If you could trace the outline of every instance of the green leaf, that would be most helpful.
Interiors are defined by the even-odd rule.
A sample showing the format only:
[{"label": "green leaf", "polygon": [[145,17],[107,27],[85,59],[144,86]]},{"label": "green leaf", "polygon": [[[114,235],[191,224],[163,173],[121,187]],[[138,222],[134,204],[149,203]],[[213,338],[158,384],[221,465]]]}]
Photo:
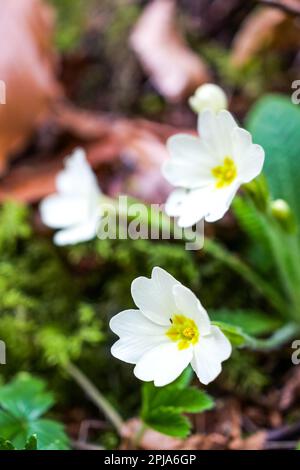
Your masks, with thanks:
[{"label": "green leaf", "polygon": [[53,448],[57,450],[65,450],[69,448],[69,444],[68,439],[64,431],[64,427],[59,423],[52,420],[44,419],[33,421],[33,422],[29,424],[28,429],[29,433],[36,434],[38,437],[38,443],[39,447],[45,450],[49,450]]},{"label": "green leaf", "polygon": [[144,415],[155,406],[166,405],[166,400],[176,391],[180,390],[184,390],[187,388],[191,381],[193,374],[192,368],[189,365],[178,378],[171,384],[164,387],[155,387],[151,382],[143,384],[142,392],[143,402],[142,409],[142,415]]},{"label": "green leaf", "polygon": [[28,448],[29,450],[36,446],[40,449],[56,448],[57,449],[69,449],[68,439],[61,424],[51,420],[42,419],[41,417],[54,403],[54,399],[51,393],[45,391],[45,382],[26,373],[21,373],[10,383],[0,387],[0,426],[2,438],[6,441],[9,440],[15,448],[20,449]]},{"label": "green leaf", "polygon": [[233,346],[239,347],[244,346],[251,343],[250,338],[240,327],[228,324],[224,322],[215,321],[211,323],[219,327],[225,335],[229,340]]},{"label": "green leaf", "polygon": [[37,450],[37,437],[34,433],[33,435],[29,437],[25,445],[25,450]]},{"label": "green leaf", "polygon": [[181,411],[181,412],[196,413],[202,412],[206,410],[212,409],[214,405],[214,401],[209,395],[202,391],[194,387],[191,387],[185,390],[175,390],[169,395],[169,399],[166,403],[166,406],[168,406],[168,402],[169,400],[169,405]]},{"label": "green leaf", "polygon": [[249,255],[253,265],[263,272],[268,272],[272,267],[273,262],[270,241],[268,235],[265,217],[262,213],[256,206],[253,201],[246,197],[236,196],[233,201],[232,208],[239,225],[249,238],[252,243],[247,246]]},{"label": "green leaf", "polygon": [[181,390],[175,387],[170,386],[166,386],[159,390],[156,395],[152,397],[151,406],[152,408],[167,407],[172,407],[180,412],[184,412],[195,413],[210,409],[213,407],[213,400],[205,393],[199,390],[194,387],[190,387],[186,389]]},{"label": "green leaf", "polygon": [[54,397],[49,393],[44,391],[45,383],[41,380],[33,377],[28,374],[24,373],[17,376],[11,383],[0,388],[0,402],[3,409],[7,410],[16,418],[24,418],[30,420],[36,419],[54,405]]},{"label": "green leaf", "polygon": [[[24,450],[37,450],[37,439],[36,435],[33,435],[29,437],[25,445]],[[5,440],[7,439],[0,438],[0,450],[17,450],[10,440]]]},{"label": "green leaf", "polygon": [[191,426],[189,420],[178,412],[172,407],[159,407],[161,408],[152,411],[145,422],[149,426],[159,432],[167,435],[175,437],[184,438],[189,434]]},{"label": "green leaf", "polygon": [[281,326],[280,320],[264,313],[259,311],[248,309],[243,309],[231,310],[225,308],[218,310],[210,310],[209,314],[212,321],[224,323],[228,324],[232,326],[239,327],[248,335],[254,335],[258,336],[274,332],[277,328]]},{"label": "green leaf", "polygon": [[254,142],[263,146],[266,153],[264,172],[267,178],[273,198],[282,198],[286,200],[300,220],[300,200],[299,196],[300,176],[300,141],[299,137],[300,129],[300,111],[299,107],[292,104],[290,98],[279,95],[270,95],[264,97],[255,104],[248,116],[246,125],[253,137]]},{"label": "green leaf", "polygon": [[193,375],[193,371],[191,367],[192,366],[188,366],[182,373],[171,385],[172,386],[174,386],[180,389],[184,389],[190,385]]},{"label": "green leaf", "polygon": [[15,448],[12,443],[8,440],[1,438],[0,439],[0,451],[2,450],[6,451],[4,450],[15,450]]},{"label": "green leaf", "polygon": [[[185,437],[189,431],[189,421],[181,413],[199,413],[211,409],[214,405],[213,399],[203,391],[193,387],[188,387],[191,380],[192,369],[189,366],[176,381],[164,387],[155,387],[152,382],[144,384],[142,391],[142,409],[141,416],[144,422],[149,426],[165,434],[178,437]],[[176,431],[176,425],[178,425],[178,430]]]}]

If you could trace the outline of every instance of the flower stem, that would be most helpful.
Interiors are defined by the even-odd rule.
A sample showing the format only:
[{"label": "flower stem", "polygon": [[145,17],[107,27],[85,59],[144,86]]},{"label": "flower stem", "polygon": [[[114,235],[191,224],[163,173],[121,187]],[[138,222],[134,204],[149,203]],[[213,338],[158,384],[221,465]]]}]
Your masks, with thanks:
[{"label": "flower stem", "polygon": [[[273,307],[282,315],[286,310],[286,301],[271,284],[267,282],[250,267],[235,255],[229,252],[226,248],[210,239],[205,239],[203,250],[229,267],[234,271],[239,274],[268,300]],[[192,239],[194,245],[199,245],[200,248],[203,244],[203,235],[197,233],[191,230],[183,230],[174,223],[172,223],[169,217],[164,213],[160,212],[151,218],[152,214],[148,211],[145,215],[144,223],[148,225],[151,224],[160,230],[165,229],[168,234],[170,229],[174,236],[178,239],[182,238],[190,243]],[[127,205],[120,207],[117,201],[106,198],[106,202],[118,212],[120,217],[128,217],[128,209]],[[131,199],[128,204],[138,203],[138,201]]]},{"label": "flower stem", "polygon": [[289,341],[295,338],[300,332],[300,328],[299,324],[293,323],[289,323],[284,326],[278,330],[270,337],[266,339],[258,339],[251,337],[247,345],[248,348],[258,351],[268,351],[273,350],[278,348]]},{"label": "flower stem", "polygon": [[142,422],[140,427],[136,433],[133,439],[133,445],[137,448],[139,448],[141,443],[141,441],[144,435],[147,428],[146,424],[143,422]]},{"label": "flower stem", "polygon": [[63,366],[67,372],[84,391],[91,400],[98,408],[107,418],[114,426],[120,435],[123,425],[123,421],[121,417],[118,413],[89,379],[79,368],[70,362]]},{"label": "flower stem", "polygon": [[266,298],[275,309],[282,315],[286,310],[287,305],[286,302],[274,287],[269,283],[264,281],[264,279],[260,276],[250,267],[240,259],[217,243],[210,239],[206,239],[203,250],[226,265],[239,274]]}]

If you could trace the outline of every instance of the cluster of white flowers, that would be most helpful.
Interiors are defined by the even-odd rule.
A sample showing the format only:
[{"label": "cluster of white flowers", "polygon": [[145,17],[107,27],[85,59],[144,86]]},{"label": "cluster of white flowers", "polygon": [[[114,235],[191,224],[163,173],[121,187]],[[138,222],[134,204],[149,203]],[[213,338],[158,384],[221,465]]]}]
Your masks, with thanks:
[{"label": "cluster of white flowers", "polygon": [[[112,346],[112,355],[135,366],[134,373],[141,380],[154,382],[155,386],[163,386],[175,380],[190,363],[202,384],[207,384],[216,378],[221,371],[221,363],[231,355],[231,344],[219,328],[211,324],[206,311],[193,293],[161,268],[154,267],[151,279],[140,277],[132,282],[132,297],[138,309],[123,311],[111,319],[110,328],[121,338]],[[190,100],[190,104],[199,115],[199,137],[181,134],[171,137],[166,144],[171,157],[163,166],[163,175],[176,188],[167,199],[166,211],[169,216],[178,217],[179,227],[190,227],[203,218],[210,223],[223,217],[241,184],[250,182],[261,172],[264,161],[264,150],[258,145],[253,144],[251,134],[238,126],[232,115],[223,108],[227,107],[227,99],[223,91],[215,85],[206,85],[198,90]],[[57,193],[44,199],[40,207],[42,220],[49,228],[60,229],[54,236],[54,242],[58,245],[68,245],[95,238],[101,214],[101,202],[102,194],[96,178],[87,161],[84,151],[77,149],[66,161],[64,170],[59,173],[56,180]]]}]

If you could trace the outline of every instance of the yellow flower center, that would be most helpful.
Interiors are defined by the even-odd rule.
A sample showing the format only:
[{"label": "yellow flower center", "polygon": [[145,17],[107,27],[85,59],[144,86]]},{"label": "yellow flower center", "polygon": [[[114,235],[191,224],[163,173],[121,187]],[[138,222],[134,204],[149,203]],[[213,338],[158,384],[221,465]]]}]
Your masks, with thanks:
[{"label": "yellow flower center", "polygon": [[218,166],[214,167],[211,171],[213,175],[216,179],[216,188],[222,188],[229,185],[233,182],[237,175],[237,169],[235,163],[231,157],[227,156],[224,159],[223,164]]},{"label": "yellow flower center", "polygon": [[199,331],[197,326],[193,320],[183,315],[175,314],[171,319],[172,325],[166,333],[167,336],[173,341],[178,343],[178,349],[181,350],[186,349],[190,346],[197,343],[199,339]]}]

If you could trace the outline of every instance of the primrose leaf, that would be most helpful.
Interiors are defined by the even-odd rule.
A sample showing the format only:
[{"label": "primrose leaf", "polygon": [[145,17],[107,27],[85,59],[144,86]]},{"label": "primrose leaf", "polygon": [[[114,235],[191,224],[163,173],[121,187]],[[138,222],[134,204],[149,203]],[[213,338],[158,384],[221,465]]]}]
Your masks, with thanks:
[{"label": "primrose leaf", "polygon": [[3,451],[8,450],[15,450],[15,448],[12,443],[8,440],[1,438],[0,439],[0,451],[5,450]]},{"label": "primrose leaf", "polygon": [[[211,409],[214,405],[212,398],[204,392],[194,387],[189,386],[191,379],[192,370],[189,366],[175,382],[163,387],[155,387],[152,382],[144,384],[142,391],[142,408],[141,417],[146,424],[156,430],[165,434],[178,437],[184,437],[188,434],[190,426],[187,418],[181,415],[184,413],[199,413]],[[178,424],[178,431],[175,430]]]},{"label": "primrose leaf", "polygon": [[224,322],[214,321],[211,323],[213,324],[221,329],[221,330],[229,340],[233,346],[240,347],[245,346],[248,344],[252,343],[250,336],[245,333],[240,327],[228,324]]},{"label": "primrose leaf", "polygon": [[271,333],[281,326],[281,322],[278,319],[259,311],[248,309],[243,309],[231,310],[224,308],[219,310],[210,310],[209,313],[210,318],[214,321],[228,324],[233,326],[240,327],[246,334],[251,335],[262,335]]},{"label": "primrose leaf", "polygon": [[9,383],[0,388],[0,424],[2,443],[9,441],[17,449],[33,450],[36,446],[39,450],[51,448],[60,450],[69,448],[68,439],[61,424],[52,420],[42,419],[41,417],[54,403],[54,399],[53,395],[45,390],[45,382],[28,374],[21,373]]},{"label": "primrose leaf", "polygon": [[293,209],[299,220],[300,216],[300,201],[299,197],[300,175],[300,142],[299,138],[300,128],[300,111],[299,107],[292,104],[290,98],[280,95],[275,94],[266,96],[259,100],[251,110],[247,118],[247,128],[251,133],[255,143],[262,145],[266,153],[266,157],[264,167],[264,172],[270,187],[273,198],[281,198],[286,200]]},{"label": "primrose leaf", "polygon": [[145,423],[152,428],[157,431],[164,434],[175,437],[184,438],[189,434],[191,425],[188,419],[173,408],[171,407],[161,407],[158,409],[154,410],[149,414]]},{"label": "primrose leaf", "polygon": [[[194,387],[190,387],[186,389],[179,389],[175,386],[170,385],[160,389],[156,389],[156,393],[152,395],[151,407],[155,409],[162,407],[171,407],[175,409],[179,412],[184,412],[195,413],[210,409],[213,407],[213,400],[205,392],[201,391]],[[151,384],[154,389],[155,387]]]},{"label": "primrose leaf", "polygon": [[33,435],[29,437],[25,445],[25,450],[37,450],[37,437],[34,433]]},{"label": "primrose leaf", "polygon": [[0,388],[0,402],[3,409],[8,411],[16,418],[23,418],[31,420],[36,419],[54,405],[54,399],[52,395],[44,390],[45,388],[45,383],[41,380],[24,373],[19,375],[10,383]]},{"label": "primrose leaf", "polygon": [[[33,435],[29,437],[25,445],[24,450],[37,450],[37,439],[36,435]],[[5,440],[7,439],[0,438],[0,450],[17,450],[10,440]]]}]

